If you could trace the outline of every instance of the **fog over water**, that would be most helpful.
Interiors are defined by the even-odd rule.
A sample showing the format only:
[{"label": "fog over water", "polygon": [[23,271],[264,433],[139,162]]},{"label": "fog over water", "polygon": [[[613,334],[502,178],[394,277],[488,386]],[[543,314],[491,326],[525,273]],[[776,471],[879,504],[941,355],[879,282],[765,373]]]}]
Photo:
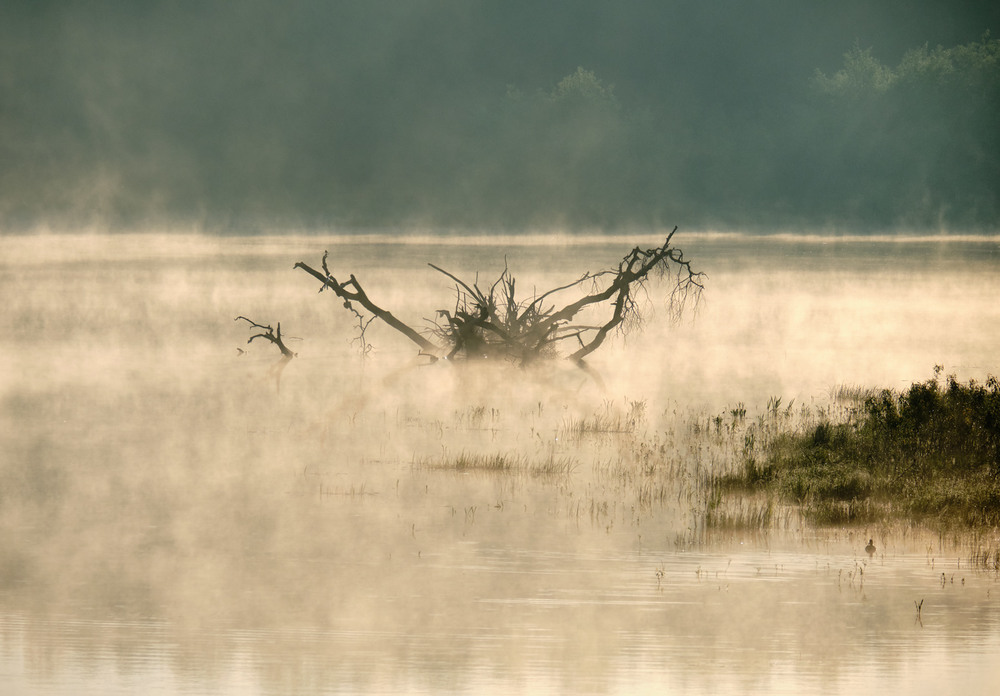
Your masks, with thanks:
[{"label": "fog over water", "polygon": [[[0,4],[0,694],[663,693],[989,693],[1000,677],[1000,575],[973,555],[1000,549],[996,532],[938,534],[907,523],[816,529],[792,505],[747,493],[714,500],[706,480],[736,468],[770,436],[848,417],[852,394],[952,375],[963,381],[1000,374],[1000,40],[997,2],[846,0],[840,2],[368,0],[213,3],[14,0]],[[706,278],[703,296],[672,322],[668,279],[652,280],[635,296],[643,322],[616,333],[588,358],[590,375],[563,361],[523,370],[498,361],[428,363],[401,334],[376,321],[360,337],[357,319],[294,263],[320,268],[325,250],[337,278],[356,276],[376,303],[420,331],[455,302],[455,284],[429,262],[470,282],[490,283],[509,268],[522,300],[617,264],[633,246],[656,247],[677,224],[676,244]],[[285,360],[239,316],[277,327],[295,358]]]},{"label": "fog over water", "polygon": [[[673,688],[688,692],[877,693],[889,688],[985,690],[996,678],[1000,613],[996,573],[971,566],[972,545],[996,541],[934,535],[905,526],[813,530],[788,508],[766,529],[705,529],[702,474],[735,465],[745,437],[729,412],[742,401],[752,422],[779,396],[790,420],[840,408],[830,394],[836,384],[899,387],[931,377],[934,363],[965,379],[997,374],[999,243],[996,238],[862,239],[690,234],[676,240],[708,278],[702,304],[676,325],[665,321],[664,285],[649,285],[643,329],[613,340],[592,357],[608,388],[603,392],[577,370],[462,369],[445,365],[411,368],[416,351],[397,333],[372,326],[373,354],[361,360],[350,315],[293,263],[317,264],[327,248],[334,272],[354,272],[377,301],[412,323],[453,302],[453,288],[426,261],[466,277],[493,278],[507,262],[523,289],[551,287],[616,262],[640,238],[485,239],[140,235],[3,238],[0,413],[3,460],[0,466],[0,684],[4,693],[352,693],[560,692],[627,693]],[[276,348],[254,341],[237,315],[277,323],[297,354],[275,380]],[[734,500],[733,514],[754,511],[755,500]],[[870,559],[862,549],[871,536],[880,550]]]}]

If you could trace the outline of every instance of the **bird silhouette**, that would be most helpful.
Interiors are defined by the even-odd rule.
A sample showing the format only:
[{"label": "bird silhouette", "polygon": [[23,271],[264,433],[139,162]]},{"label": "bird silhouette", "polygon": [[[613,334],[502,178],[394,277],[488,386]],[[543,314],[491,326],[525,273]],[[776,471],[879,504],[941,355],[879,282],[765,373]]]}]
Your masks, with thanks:
[{"label": "bird silhouette", "polygon": [[873,539],[870,539],[865,549],[869,556],[873,556],[876,551],[876,548],[873,543]]}]

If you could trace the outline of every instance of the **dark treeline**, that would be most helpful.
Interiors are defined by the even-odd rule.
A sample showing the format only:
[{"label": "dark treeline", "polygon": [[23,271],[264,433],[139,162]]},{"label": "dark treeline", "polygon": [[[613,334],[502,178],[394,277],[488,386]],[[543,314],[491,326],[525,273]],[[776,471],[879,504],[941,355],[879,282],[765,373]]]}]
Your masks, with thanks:
[{"label": "dark treeline", "polygon": [[427,226],[438,229],[615,228],[658,226],[871,230],[878,229],[995,229],[1000,218],[1000,145],[998,141],[998,41],[986,32],[1000,24],[1000,11],[990,3],[927,2],[917,11],[907,2],[670,2],[415,0],[411,2],[294,0],[283,3],[248,0],[242,3],[108,3],[10,2],[0,9],[0,230],[88,226],[124,229],[178,225],[237,231],[339,225],[358,228]]},{"label": "dark treeline", "polygon": [[837,195],[832,199],[822,191],[797,191],[803,210],[836,213],[835,203],[848,219],[869,220],[884,224],[897,220],[906,225],[970,227],[996,225],[1000,213],[1000,42],[986,34],[981,40],[948,48],[923,46],[906,52],[896,67],[883,64],[868,50],[856,45],[845,55],[843,67],[830,77],[818,71],[812,84],[814,97],[807,122],[810,128],[801,152],[824,167]]}]

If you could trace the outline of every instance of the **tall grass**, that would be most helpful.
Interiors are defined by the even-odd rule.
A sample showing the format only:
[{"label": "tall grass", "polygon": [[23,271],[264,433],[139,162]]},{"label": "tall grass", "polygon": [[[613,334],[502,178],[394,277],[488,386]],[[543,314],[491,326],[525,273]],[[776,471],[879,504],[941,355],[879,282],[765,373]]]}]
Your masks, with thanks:
[{"label": "tall grass", "polygon": [[566,476],[572,474],[578,463],[567,457],[546,456],[534,459],[519,453],[473,453],[464,451],[454,456],[422,460],[417,463],[421,468],[450,470],[461,472],[508,473],[517,474],[526,474],[534,476]]},{"label": "tall grass", "polygon": [[976,527],[1000,525],[1000,384],[991,376],[984,385],[973,381],[961,384],[952,376],[942,381],[938,367],[934,379],[914,384],[902,393],[886,390],[874,393],[859,389],[854,393],[865,400],[859,408],[846,410],[847,417],[839,422],[825,419],[799,432],[779,432],[761,449],[748,440],[741,469],[715,478],[714,484],[724,490],[766,490],[801,505],[808,518],[819,524],[863,523],[905,517],[942,526],[956,525]]}]

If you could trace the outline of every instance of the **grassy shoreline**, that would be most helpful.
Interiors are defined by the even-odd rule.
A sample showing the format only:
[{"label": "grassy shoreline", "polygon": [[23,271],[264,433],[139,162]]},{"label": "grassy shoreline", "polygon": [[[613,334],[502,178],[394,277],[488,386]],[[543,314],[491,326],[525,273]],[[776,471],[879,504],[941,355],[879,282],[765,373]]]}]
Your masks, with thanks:
[{"label": "grassy shoreline", "polygon": [[940,528],[961,527],[979,528],[1000,526],[1000,383],[991,375],[983,385],[974,380],[960,384],[953,375],[942,380],[940,367],[935,367],[935,377],[901,392],[856,390],[846,396],[856,403],[840,421],[823,416],[816,424],[793,433],[779,426],[759,447],[745,447],[741,468],[712,477],[717,499],[735,491],[761,493],[798,506],[809,521],[819,525],[865,524],[907,519]]}]

